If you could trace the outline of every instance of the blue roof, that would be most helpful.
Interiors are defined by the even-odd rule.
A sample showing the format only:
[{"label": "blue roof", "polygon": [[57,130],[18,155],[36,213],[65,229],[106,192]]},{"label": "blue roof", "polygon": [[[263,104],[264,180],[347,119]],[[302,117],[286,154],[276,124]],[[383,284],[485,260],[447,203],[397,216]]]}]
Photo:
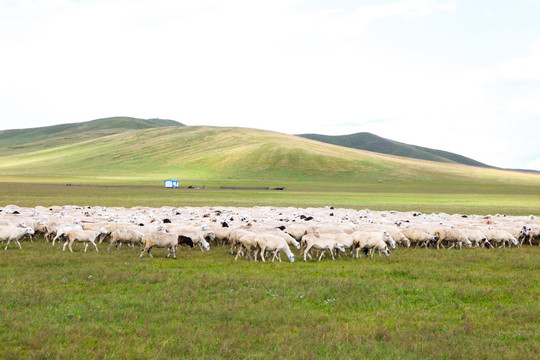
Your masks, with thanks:
[{"label": "blue roof", "polygon": [[173,181],[177,182],[180,180],[174,179],[168,179],[164,181]]}]

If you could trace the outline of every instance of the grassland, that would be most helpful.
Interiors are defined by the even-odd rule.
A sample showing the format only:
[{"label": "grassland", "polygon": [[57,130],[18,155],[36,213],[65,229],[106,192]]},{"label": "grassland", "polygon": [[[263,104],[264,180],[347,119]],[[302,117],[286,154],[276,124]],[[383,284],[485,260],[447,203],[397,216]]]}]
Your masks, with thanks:
[{"label": "grassland", "polygon": [[228,359],[291,358],[484,359],[536,359],[540,349],[540,278],[540,247],[487,250],[439,251],[432,249],[399,249],[388,258],[327,260],[322,262],[268,263],[241,261],[235,262],[225,247],[215,247],[209,252],[182,250],[177,261],[164,258],[165,250],[155,250],[156,259],[138,258],[138,252],[123,248],[118,251],[82,252],[82,246],[76,246],[73,255],[39,241],[34,243],[23,243],[23,250],[15,248],[0,253],[0,350],[4,359],[41,358],[114,359],[119,358],[191,358]]},{"label": "grassland", "polygon": [[340,184],[364,184],[385,183],[408,184],[477,184],[540,185],[540,175],[433,162],[375,153],[326,144],[294,136],[254,129],[203,127],[158,127],[140,130],[129,130],[121,133],[69,143],[18,153],[19,149],[6,149],[0,157],[0,172],[2,176],[23,179],[49,178],[53,181],[57,179],[70,179],[82,181],[93,181],[106,180],[132,182],[158,181],[170,177],[184,179],[222,181],[232,180],[245,181],[304,182]]},{"label": "grassland", "polygon": [[[342,185],[307,183],[247,182],[205,182],[195,181],[183,183],[181,189],[164,189],[161,182],[139,184],[108,182],[81,184],[74,183],[70,188],[63,183],[28,183],[0,182],[0,205],[12,204],[28,207],[72,204],[82,206],[120,206],[124,207],[143,206],[159,207],[164,206],[271,206],[322,207],[330,205],[337,207],[360,209],[433,212],[476,214],[540,215],[540,187],[523,185],[519,186],[489,185],[465,185],[461,184],[449,185],[427,184],[423,185],[405,184],[364,184]],[[239,185],[248,186],[286,186],[285,191],[254,191],[220,190],[219,185]],[[185,189],[188,183],[202,188],[200,189]]]},{"label": "grassland", "polygon": [[[165,252],[157,250],[155,259],[137,259],[137,253],[124,249],[118,252],[82,253],[79,246],[74,254],[64,253],[41,241],[0,252],[0,357],[8,359],[33,358],[227,358],[272,358],[535,359],[540,351],[540,275],[539,248],[489,250],[439,251],[428,249],[400,249],[389,258],[268,264],[234,261],[223,247],[213,248],[210,252],[182,251],[177,261],[164,259]],[[90,129],[67,127],[71,135],[64,139],[54,130],[47,134],[18,132],[19,138],[0,137],[0,207],[9,204],[32,207],[71,204],[85,206],[276,206],[319,207],[329,205],[345,208],[477,214],[500,213],[520,215],[540,215],[540,175],[423,161],[353,150],[281,134],[250,129],[198,127],[149,127],[123,120],[114,124],[106,121],[90,124]],[[219,190],[219,185],[286,187],[285,191],[247,191]],[[179,177],[183,189],[162,189],[163,178]],[[190,184],[204,189],[185,189]]]}]

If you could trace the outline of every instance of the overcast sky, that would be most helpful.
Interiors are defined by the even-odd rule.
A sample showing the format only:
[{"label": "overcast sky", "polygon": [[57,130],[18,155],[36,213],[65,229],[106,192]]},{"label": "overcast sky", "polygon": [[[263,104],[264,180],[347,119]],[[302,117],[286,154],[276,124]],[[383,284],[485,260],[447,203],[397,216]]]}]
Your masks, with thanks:
[{"label": "overcast sky", "polygon": [[403,0],[399,1],[337,0],[274,0],[270,1],[238,0],[181,1],[177,0],[0,0],[0,129],[24,128],[83,121],[118,115],[146,118],[156,117],[177,120],[189,125],[239,126],[273,130],[291,134],[302,133],[346,134],[365,131],[403,142],[451,151],[499,167],[540,169],[540,0]]}]

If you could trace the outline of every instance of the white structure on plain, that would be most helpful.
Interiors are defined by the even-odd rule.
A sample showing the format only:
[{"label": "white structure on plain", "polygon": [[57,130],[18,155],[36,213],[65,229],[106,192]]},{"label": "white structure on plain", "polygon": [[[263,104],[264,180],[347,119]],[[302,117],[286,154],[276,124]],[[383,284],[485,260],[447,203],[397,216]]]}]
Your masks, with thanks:
[{"label": "white structure on plain", "polygon": [[164,187],[167,188],[178,188],[179,186],[179,181],[176,179],[168,179],[164,181]]}]

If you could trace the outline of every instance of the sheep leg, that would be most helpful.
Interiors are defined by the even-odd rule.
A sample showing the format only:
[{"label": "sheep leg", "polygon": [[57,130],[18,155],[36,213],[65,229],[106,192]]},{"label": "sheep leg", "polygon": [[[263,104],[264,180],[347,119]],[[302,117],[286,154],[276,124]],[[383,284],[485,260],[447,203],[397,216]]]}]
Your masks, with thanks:
[{"label": "sheep leg", "polygon": [[311,249],[311,244],[307,246],[306,247],[306,248],[304,252],[304,261],[307,261],[306,258],[307,255],[309,250]]},{"label": "sheep leg", "polygon": [[99,252],[97,245],[96,246],[95,241],[90,242],[93,244],[96,250],[96,252]]},{"label": "sheep leg", "polygon": [[73,253],[72,246],[73,241],[70,241],[68,245],[68,247],[71,253],[72,251]]},{"label": "sheep leg", "polygon": [[6,246],[4,250],[6,251],[8,248],[9,242],[10,244],[10,239],[8,239],[7,242]]},{"label": "sheep leg", "polygon": [[173,258],[176,259],[177,259],[176,254],[176,246],[173,246]]},{"label": "sheep leg", "polygon": [[[237,260],[239,256],[242,256],[243,254],[242,249],[242,245],[240,244],[239,248],[236,255],[235,260]],[[232,255],[232,252],[231,253]]]},{"label": "sheep leg", "polygon": [[66,241],[63,246],[62,251],[65,251],[65,249],[68,243],[68,241]]},{"label": "sheep leg", "polygon": [[324,254],[325,250],[323,249],[321,252],[320,257],[319,255],[318,261],[320,261]]},{"label": "sheep leg", "polygon": [[[261,247],[260,253],[262,261],[265,262],[265,254],[266,246],[262,246],[264,247]],[[257,261],[257,256],[258,250],[256,250],[255,257],[255,261]]]},{"label": "sheep leg", "polygon": [[448,250],[452,249],[455,245],[455,243],[451,243],[453,244],[448,248]]},{"label": "sheep leg", "polygon": [[85,242],[85,247],[84,252],[86,252],[87,251],[88,243],[89,242]]}]

